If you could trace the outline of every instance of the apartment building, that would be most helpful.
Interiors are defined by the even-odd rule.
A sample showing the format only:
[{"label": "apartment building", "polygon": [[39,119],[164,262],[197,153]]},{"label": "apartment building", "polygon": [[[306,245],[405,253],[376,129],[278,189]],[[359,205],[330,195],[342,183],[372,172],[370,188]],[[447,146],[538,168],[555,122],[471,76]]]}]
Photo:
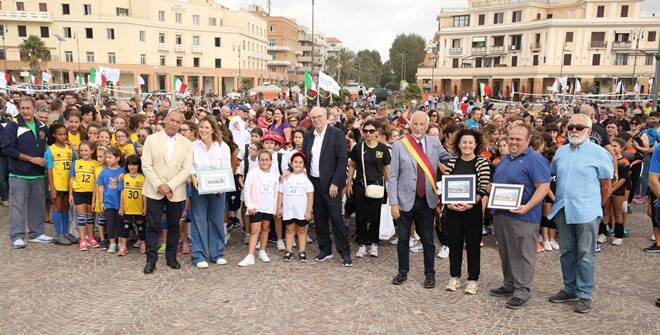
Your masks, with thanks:
[{"label": "apartment building", "polygon": [[660,44],[660,17],[642,15],[641,7],[643,0],[468,0],[468,8],[443,8],[437,17],[438,29],[431,44],[430,53],[418,69],[417,82],[426,92],[452,95],[477,92],[479,83],[489,83],[495,96],[509,97],[512,91],[539,94],[545,94],[556,78],[567,77],[572,90],[575,78],[579,78],[584,90],[596,93],[606,93],[615,91],[617,81],[622,81],[630,92],[638,80],[642,93],[649,91],[649,79],[654,75],[655,67],[654,55]]},{"label": "apartment building", "polygon": [[[268,24],[266,19],[248,11],[233,11],[211,0],[82,0],[52,0],[18,1],[0,1],[0,23],[4,30],[3,47],[0,60],[4,61],[5,66],[17,79],[29,69],[29,65],[21,60],[18,47],[29,35],[38,35],[50,50],[50,60],[42,64],[42,70],[52,72],[54,83],[71,83],[78,74],[86,74],[90,68],[102,66],[121,70],[120,86],[136,87],[143,81],[142,91],[150,91],[160,89],[172,91],[172,75],[182,79],[194,93],[200,91],[222,93],[237,89],[242,79],[249,78],[254,86],[269,80],[268,61],[273,59],[268,54]],[[60,66],[64,73],[60,77]]]}]

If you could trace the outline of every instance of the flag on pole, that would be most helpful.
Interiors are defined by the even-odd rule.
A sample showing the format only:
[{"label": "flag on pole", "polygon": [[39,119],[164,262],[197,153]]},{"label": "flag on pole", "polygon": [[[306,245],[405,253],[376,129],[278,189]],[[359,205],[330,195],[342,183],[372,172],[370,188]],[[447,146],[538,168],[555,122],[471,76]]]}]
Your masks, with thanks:
[{"label": "flag on pole", "polygon": [[139,85],[145,85],[145,82],[143,77],[142,76],[138,76],[138,79]]},{"label": "flag on pole", "polygon": [[582,93],[582,89],[581,84],[578,78],[576,78],[575,81],[574,90],[574,94],[580,94]]},{"label": "flag on pole", "polygon": [[28,82],[33,85],[36,85],[36,78],[30,70],[28,78]]},{"label": "flag on pole", "polygon": [[641,93],[641,87],[639,82],[636,82],[634,88],[634,92],[638,94]]},{"label": "flag on pole", "polygon": [[175,93],[181,94],[185,93],[187,89],[187,85],[182,82],[178,77],[174,76],[173,75],[173,79],[172,86]]},{"label": "flag on pole", "polygon": [[44,71],[42,71],[42,79],[44,83],[49,83],[51,81],[52,77],[50,74]]},{"label": "flag on pole", "polygon": [[621,80],[620,79],[617,83],[616,89],[616,93],[619,94],[624,94],[624,89],[625,89]]},{"label": "flag on pole", "polygon": [[559,82],[561,86],[561,90],[563,91],[568,89],[569,88],[568,81],[568,77],[564,76],[566,77],[561,77],[559,78]]},{"label": "flag on pole", "polygon": [[480,96],[482,97],[486,96],[490,96],[493,94],[489,85],[484,83],[479,83],[479,88]]},{"label": "flag on pole", "polygon": [[556,78],[553,84],[550,88],[550,92],[554,94],[559,92],[559,83],[557,79]]},{"label": "flag on pole", "polygon": [[306,70],[305,69],[304,76],[304,82],[306,91],[311,91],[314,95],[318,94],[318,92],[316,88],[316,86],[310,73]]},{"label": "flag on pole", "polygon": [[6,87],[8,83],[6,78],[7,78],[6,74],[2,72],[0,72],[0,88],[4,88]]},{"label": "flag on pole", "polygon": [[327,91],[330,92],[335,95],[339,95],[340,89],[340,85],[330,76],[320,71],[319,74],[319,83],[318,87]]},{"label": "flag on pole", "polygon": [[76,82],[78,86],[82,86],[84,85],[84,81],[83,77],[79,74],[77,75],[76,76]]},{"label": "flag on pole", "polygon": [[107,83],[107,78],[103,72],[99,73],[96,69],[92,67],[89,71],[88,76],[88,82],[101,87],[105,87]]}]

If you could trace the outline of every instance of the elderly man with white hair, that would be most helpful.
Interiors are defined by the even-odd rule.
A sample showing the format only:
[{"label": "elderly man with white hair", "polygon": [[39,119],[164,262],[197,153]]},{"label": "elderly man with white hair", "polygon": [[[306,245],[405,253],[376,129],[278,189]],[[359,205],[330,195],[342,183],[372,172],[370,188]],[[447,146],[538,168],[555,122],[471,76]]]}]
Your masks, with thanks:
[{"label": "elderly man with white hair", "polygon": [[576,302],[574,310],[579,313],[588,313],[591,309],[593,288],[595,280],[596,242],[599,222],[603,214],[602,205],[610,193],[610,181],[615,173],[611,157],[607,150],[589,140],[592,126],[592,122],[588,115],[576,114],[571,117],[567,126],[569,143],[561,147],[554,156],[551,167],[551,173],[557,177],[557,192],[554,205],[548,218],[554,218],[560,233],[561,268],[563,276],[564,286],[558,293],[548,299],[553,303]]}]

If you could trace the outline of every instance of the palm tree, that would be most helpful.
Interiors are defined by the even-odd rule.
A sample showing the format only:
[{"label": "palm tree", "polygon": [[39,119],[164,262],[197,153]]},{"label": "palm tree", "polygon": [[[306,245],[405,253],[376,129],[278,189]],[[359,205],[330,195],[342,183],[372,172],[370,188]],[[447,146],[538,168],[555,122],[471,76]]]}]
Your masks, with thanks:
[{"label": "palm tree", "polygon": [[35,76],[40,74],[40,62],[46,62],[49,60],[50,52],[48,48],[42,40],[38,36],[34,35],[30,35],[27,39],[24,39],[23,43],[19,45],[21,59],[28,62],[32,72]]},{"label": "palm tree", "polygon": [[336,78],[338,83],[343,84],[348,80],[353,78],[356,73],[356,57],[354,52],[346,48],[341,48],[338,52],[336,56],[334,55],[328,58],[326,65],[329,71],[330,75]]}]

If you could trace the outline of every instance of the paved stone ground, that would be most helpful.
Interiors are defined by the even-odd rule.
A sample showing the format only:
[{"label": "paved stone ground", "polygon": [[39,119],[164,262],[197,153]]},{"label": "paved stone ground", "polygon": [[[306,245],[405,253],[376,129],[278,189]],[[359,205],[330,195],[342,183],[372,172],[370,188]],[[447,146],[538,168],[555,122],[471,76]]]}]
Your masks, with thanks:
[{"label": "paved stone ground", "polygon": [[[505,299],[488,296],[487,290],[501,284],[500,262],[492,236],[487,237],[482,252],[480,290],[476,296],[464,295],[463,291],[447,292],[444,287],[449,277],[448,261],[436,259],[437,288],[429,290],[423,288],[422,254],[412,254],[410,280],[400,287],[389,283],[396,270],[396,246],[382,244],[380,258],[354,259],[354,268],[340,268],[338,257],[326,263],[284,263],[280,253],[271,245],[268,250],[273,262],[245,268],[235,266],[246,253],[240,236],[233,236],[227,249],[229,265],[200,270],[193,267],[189,258],[180,256],[184,268],[177,271],[169,269],[161,257],[155,274],[147,277],[141,273],[146,258],[132,249],[128,257],[120,258],[97,251],[80,252],[74,247],[30,244],[26,250],[12,250],[8,243],[5,207],[0,210],[0,297],[0,334],[289,334],[542,334],[660,334],[660,308],[654,307],[654,300],[660,296],[660,255],[643,253],[642,248],[649,245],[650,224],[641,214],[641,207],[635,206],[636,214],[631,217],[630,236],[621,247],[606,245],[598,257],[597,281],[594,310],[588,315],[575,314],[571,305],[549,304],[546,299],[562,286],[558,252],[544,253],[538,256],[534,293],[529,305],[518,311],[505,309]],[[309,254],[313,257],[317,247],[313,243]]]}]

